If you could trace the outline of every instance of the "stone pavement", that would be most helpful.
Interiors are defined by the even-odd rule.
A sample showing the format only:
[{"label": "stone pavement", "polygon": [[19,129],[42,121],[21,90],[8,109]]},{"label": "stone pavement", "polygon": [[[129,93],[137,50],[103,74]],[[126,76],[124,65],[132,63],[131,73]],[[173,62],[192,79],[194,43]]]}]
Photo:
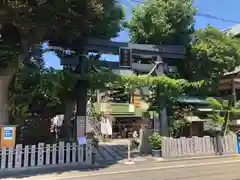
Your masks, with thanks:
[{"label": "stone pavement", "polygon": [[[95,161],[98,165],[99,164],[110,162],[120,163],[126,161],[128,157],[128,144],[129,140],[125,140],[113,140],[109,142],[101,142],[99,145],[98,149],[95,149],[96,156]],[[137,151],[137,149],[133,150],[131,150],[131,158],[134,158],[135,161],[144,161],[150,158],[146,157],[141,157]]]},{"label": "stone pavement", "polygon": [[96,149],[96,163],[99,163],[105,161],[117,161],[122,160],[127,158],[127,146],[125,145],[101,145],[103,144],[99,145],[98,149]]}]

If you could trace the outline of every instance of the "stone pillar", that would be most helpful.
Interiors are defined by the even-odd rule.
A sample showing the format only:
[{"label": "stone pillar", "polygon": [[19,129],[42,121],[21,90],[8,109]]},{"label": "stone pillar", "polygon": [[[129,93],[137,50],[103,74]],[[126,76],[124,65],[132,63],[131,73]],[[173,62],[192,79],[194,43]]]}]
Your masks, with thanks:
[{"label": "stone pillar", "polygon": [[[166,86],[163,87],[165,88],[161,88],[160,86],[156,88],[158,89],[157,91],[158,95],[157,93],[158,98],[159,110],[160,129],[161,135],[164,136],[169,136],[168,131],[168,125],[167,112],[166,103],[166,99],[161,99],[160,97],[160,93],[164,93],[166,91]],[[156,70],[157,76],[163,76],[165,74],[164,71],[164,62],[163,62],[161,57],[159,56],[158,55],[156,63],[158,63],[157,69]],[[160,92],[163,91],[165,91],[164,92]]]}]

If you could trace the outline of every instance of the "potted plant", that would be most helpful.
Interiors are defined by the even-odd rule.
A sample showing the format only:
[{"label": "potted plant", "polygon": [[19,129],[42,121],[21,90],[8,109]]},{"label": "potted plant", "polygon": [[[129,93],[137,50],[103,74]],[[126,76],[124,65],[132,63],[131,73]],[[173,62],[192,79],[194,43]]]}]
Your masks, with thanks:
[{"label": "potted plant", "polygon": [[160,134],[156,132],[155,132],[150,136],[149,137],[149,141],[152,146],[152,156],[155,157],[160,157],[161,155],[161,146],[162,138]]}]

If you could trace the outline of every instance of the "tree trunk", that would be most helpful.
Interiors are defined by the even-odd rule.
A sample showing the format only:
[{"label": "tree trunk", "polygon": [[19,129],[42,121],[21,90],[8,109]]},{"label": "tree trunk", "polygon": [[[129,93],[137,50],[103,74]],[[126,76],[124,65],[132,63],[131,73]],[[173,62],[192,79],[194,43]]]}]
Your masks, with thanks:
[{"label": "tree trunk", "polygon": [[74,111],[76,103],[74,100],[68,100],[66,103],[64,115],[64,118],[63,123],[61,127],[60,134],[60,138],[63,139],[68,139],[72,137],[72,131],[71,124],[71,120],[74,114]]},{"label": "tree trunk", "polygon": [[12,76],[0,76],[0,125],[5,125],[9,124],[9,113],[8,108],[9,108],[8,104],[9,106],[8,99],[8,94],[9,84],[12,78]]},{"label": "tree trunk", "polygon": [[228,111],[225,116],[224,121],[222,128],[222,134],[224,137],[227,133],[228,126],[229,124],[230,112]]}]

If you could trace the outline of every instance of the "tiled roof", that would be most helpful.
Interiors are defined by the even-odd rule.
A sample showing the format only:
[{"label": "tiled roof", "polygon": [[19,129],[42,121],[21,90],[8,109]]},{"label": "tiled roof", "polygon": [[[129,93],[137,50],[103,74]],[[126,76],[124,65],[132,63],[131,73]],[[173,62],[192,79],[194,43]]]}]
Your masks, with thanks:
[{"label": "tiled roof", "polygon": [[236,24],[238,25],[235,25],[227,29],[223,30],[224,33],[225,31],[225,33],[230,35],[230,34],[234,36],[235,36],[240,34],[240,24]]}]

